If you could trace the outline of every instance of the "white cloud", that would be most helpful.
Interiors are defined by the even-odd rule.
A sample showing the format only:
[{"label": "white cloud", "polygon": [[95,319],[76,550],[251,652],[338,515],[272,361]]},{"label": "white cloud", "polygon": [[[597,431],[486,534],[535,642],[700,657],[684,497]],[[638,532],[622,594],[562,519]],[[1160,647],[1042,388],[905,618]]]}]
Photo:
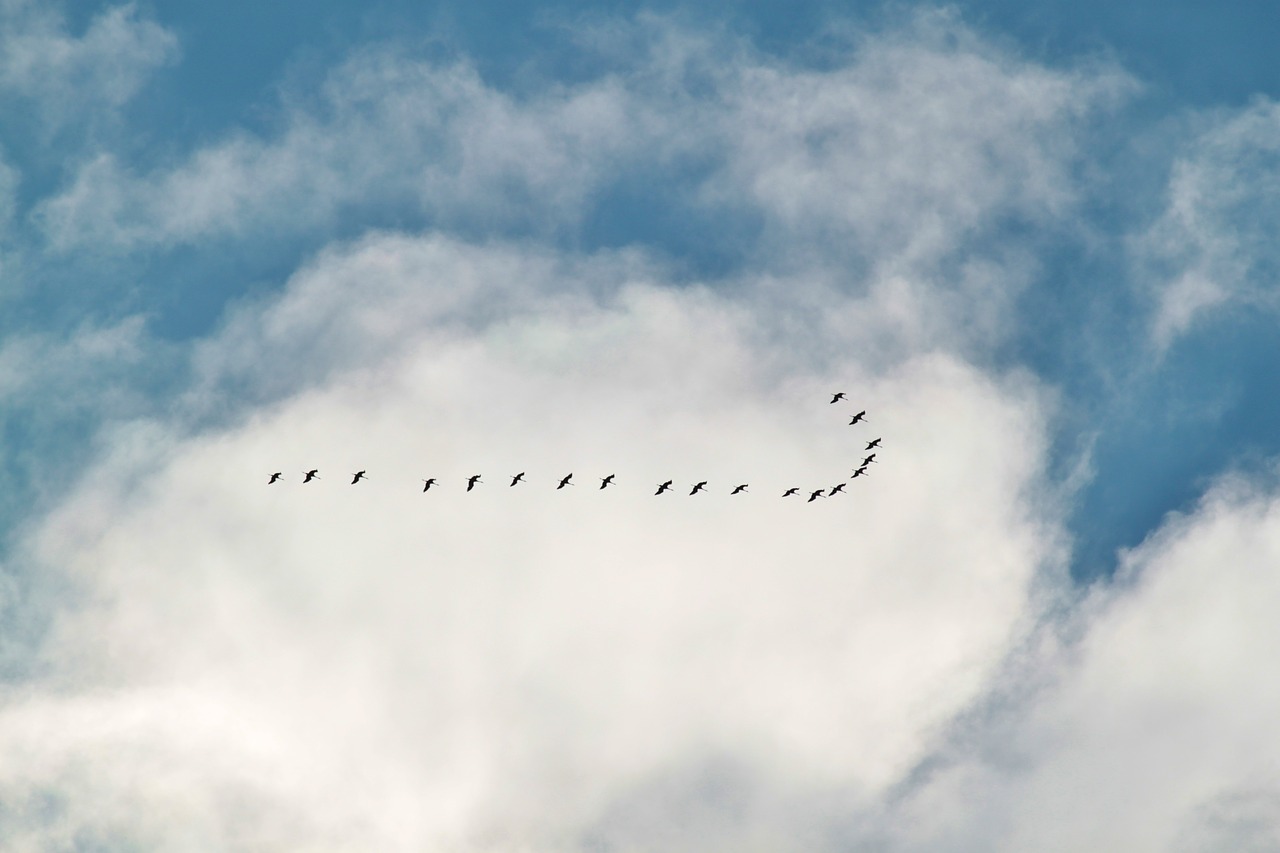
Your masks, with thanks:
[{"label": "white cloud", "polygon": [[[8,693],[0,707],[0,840],[35,850],[86,840],[159,849],[830,850],[877,845],[890,850],[1264,849],[1274,839],[1276,690],[1265,650],[1273,646],[1275,497],[1232,480],[1128,557],[1123,580],[1077,603],[1061,574],[1066,543],[1044,471],[1055,399],[1031,377],[975,366],[1007,329],[1009,302],[1036,262],[1026,249],[991,248],[1007,219],[1056,222],[1072,210],[1077,140],[1090,113],[1129,85],[1115,71],[1052,73],[990,47],[941,17],[862,43],[846,67],[816,73],[729,51],[705,66],[677,37],[631,73],[519,98],[492,90],[470,70],[362,54],[333,75],[321,109],[296,107],[278,140],[236,136],[170,170],[132,177],[105,156],[43,210],[56,239],[136,246],[288,228],[286,209],[314,228],[345,207],[411,197],[452,229],[479,220],[489,238],[371,233],[317,253],[278,294],[241,307],[193,353],[194,381],[163,419],[113,424],[78,489],[24,540],[26,565],[68,575],[77,588],[42,651],[47,673]],[[592,195],[620,174],[700,153],[711,163],[687,189],[691,211],[746,206],[764,222],[761,237],[716,287],[689,281],[654,251],[572,252],[541,238],[590,214]],[[779,494],[843,482],[868,437],[885,439],[870,477],[813,504]],[[831,390],[872,412],[866,429],[850,427]],[[652,495],[668,476],[682,488],[706,478],[710,495]],[[526,241],[493,237],[527,217]],[[469,495],[461,483],[477,471],[487,482]],[[571,470],[578,485],[556,492],[553,481]]]},{"label": "white cloud", "polygon": [[177,39],[160,25],[140,17],[133,3],[110,7],[93,18],[83,34],[75,37],[67,32],[66,23],[54,4],[13,0],[0,6],[0,23],[4,24],[0,41],[0,94],[22,97],[36,105],[51,128],[82,119],[88,114],[97,114],[103,107],[116,108],[131,99],[154,68],[172,62],[177,56]]},{"label": "white cloud", "polygon": [[1273,849],[1280,830],[1275,804],[1280,788],[1275,732],[1280,696],[1272,649],[1279,638],[1274,618],[1280,595],[1273,568],[1280,555],[1280,500],[1272,490],[1229,477],[1211,490],[1193,514],[1171,517],[1147,542],[1127,555],[1116,582],[1098,587],[1073,614],[1062,644],[1044,646],[1030,670],[1042,685],[1036,692],[975,725],[894,818],[894,849],[1071,851],[1089,849],[1160,851]]},{"label": "white cloud", "polygon": [[[270,139],[240,132],[172,166],[134,175],[108,154],[86,165],[61,195],[44,201],[37,215],[55,245],[149,246],[229,234],[325,229],[341,211],[384,203],[410,208],[440,227],[494,233],[572,234],[610,187],[630,181],[668,189],[675,216],[763,222],[764,235],[720,233],[741,256],[759,265],[876,264],[886,276],[937,264],[976,238],[991,238],[1009,220],[1056,221],[1072,208],[1079,139],[1094,118],[1133,88],[1130,79],[1111,66],[1060,72],[1035,65],[979,39],[948,15],[921,15],[906,29],[863,40],[829,70],[804,69],[759,55],[733,40],[689,35],[661,19],[649,19],[586,41],[603,54],[625,41],[624,53],[594,80],[512,94],[487,85],[467,64],[436,65],[385,52],[361,51],[330,75],[318,96],[288,99],[280,135]],[[1002,293],[966,291],[960,303],[1004,305]]]},{"label": "white cloud", "polygon": [[1268,100],[1260,100],[1234,113],[1216,113],[1202,118],[1201,127],[1172,169],[1164,212],[1133,244],[1142,279],[1156,296],[1151,329],[1153,343],[1161,352],[1214,310],[1230,306],[1276,308],[1273,284],[1277,259],[1269,224],[1274,221],[1280,174],[1276,136],[1280,123],[1280,106]]},{"label": "white cloud", "polygon": [[[241,317],[205,349],[205,371],[246,387],[301,373],[312,384],[229,429],[190,437],[164,422],[125,428],[109,444],[115,450],[37,536],[36,559],[73,572],[88,601],[66,614],[46,651],[61,688],[11,698],[3,713],[0,786],[7,800],[46,786],[71,799],[47,833],[125,828],[134,842],[167,846],[193,834],[233,846],[417,849],[453,843],[472,850],[521,843],[539,850],[637,831],[637,817],[668,807],[664,792],[725,761],[779,818],[750,829],[785,846],[791,799],[879,796],[927,752],[950,717],[973,700],[1027,624],[1031,583],[1059,557],[1053,528],[1022,501],[1043,460],[1043,399],[1026,379],[989,379],[949,354],[921,354],[879,373],[844,355],[815,368],[759,317],[754,299],[669,287],[632,256],[564,260],[536,250],[389,236],[320,257],[278,301]],[[849,494],[808,504],[779,496],[790,485],[819,488],[845,480],[866,436],[826,401],[833,387],[847,388],[886,440],[881,464]],[[653,496],[655,482],[711,480],[711,494]],[[715,843],[733,846],[745,837],[709,805]],[[654,827],[675,849],[700,847],[695,836]],[[553,480],[572,469],[580,485],[557,493]],[[478,470],[488,482],[471,495],[460,484]],[[317,465],[324,480],[302,487],[299,472]],[[531,482],[511,489],[504,478],[524,468]],[[418,478],[436,475],[440,488],[423,495]],[[594,479],[610,472],[619,484],[602,493]],[[370,470],[369,483],[347,485],[357,467]],[[726,494],[739,480],[752,483],[748,496]],[[269,471],[286,471],[286,483],[265,486]]]}]

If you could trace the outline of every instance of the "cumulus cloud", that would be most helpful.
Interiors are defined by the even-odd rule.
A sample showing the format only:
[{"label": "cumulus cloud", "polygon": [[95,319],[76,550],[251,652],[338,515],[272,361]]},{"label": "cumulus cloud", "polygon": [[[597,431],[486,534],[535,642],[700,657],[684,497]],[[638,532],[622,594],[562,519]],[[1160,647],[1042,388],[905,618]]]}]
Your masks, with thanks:
[{"label": "cumulus cloud", "polygon": [[[172,844],[185,833],[217,830],[233,846],[344,840],[348,846],[407,849],[453,842],[468,848],[619,842],[691,795],[715,844],[737,845],[744,837],[698,789],[719,767],[773,806],[811,790],[861,799],[880,793],[919,760],[949,718],[972,699],[1027,622],[1032,581],[1059,556],[1053,527],[1020,499],[1040,475],[1046,402],[1028,379],[988,377],[947,353],[921,354],[879,374],[848,358],[808,368],[743,299],[669,286],[627,255],[556,262],[518,247],[476,247],[440,238],[384,237],[318,259],[276,303],[241,317],[206,347],[205,369],[245,385],[281,373],[319,376],[308,388],[253,412],[233,428],[188,436],[165,422],[133,425],[113,439],[114,451],[36,537],[32,559],[70,570],[85,588],[86,604],[66,614],[46,649],[66,697],[14,697],[7,710],[8,799],[33,786],[76,792],[58,819],[106,833],[121,825],[134,843]],[[861,444],[826,397],[837,385],[852,390],[894,448],[865,489],[810,505],[780,498],[787,486],[824,487],[845,481]],[[711,480],[710,495],[654,497],[655,482]],[[700,848],[699,834],[657,826],[677,847]],[[580,485],[557,493],[554,480],[572,469]],[[323,482],[302,487],[299,471],[319,466]],[[521,297],[508,298],[511,270],[522,269]],[[470,495],[461,484],[478,471],[488,483]],[[530,483],[511,489],[504,478],[525,468]],[[331,350],[318,369],[311,347],[320,340]],[[347,485],[356,467],[370,470],[369,483]],[[286,483],[265,487],[268,470],[286,471]],[[438,489],[422,494],[419,477],[439,476]],[[595,479],[611,472],[619,483],[603,492]],[[726,494],[740,480],[752,484],[748,496]],[[777,839],[780,823],[752,830]]]},{"label": "cumulus cloud", "polygon": [[[372,231],[318,250],[279,291],[240,305],[190,352],[191,380],[162,415],[111,422],[98,437],[101,452],[63,504],[30,523],[12,559],[69,587],[40,646],[39,667],[0,701],[0,838],[9,847],[380,850],[950,850],[1198,849],[1271,843],[1277,795],[1266,742],[1276,710],[1264,659],[1236,651],[1271,646],[1273,493],[1232,479],[1128,556],[1121,580],[1078,596],[1065,577],[1064,511],[1045,475],[1058,399],[1031,374],[990,366],[1035,255],[1008,235],[1011,222],[1061,228],[1078,197],[1079,136],[1130,83],[1114,69],[1048,70],[982,41],[945,14],[863,40],[837,68],[809,70],[671,30],[595,80],[514,95],[492,88],[471,69],[366,52],[332,73],[318,104],[292,106],[278,138],[234,135],[175,166],[135,175],[105,154],[40,211],[54,244],[148,248],[316,228],[361,206],[411,201],[433,226],[419,234]],[[641,173],[676,182],[677,209],[702,216],[746,211],[725,239],[736,260],[720,280],[698,281],[660,246],[583,250],[562,239],[620,176]],[[885,440],[870,477],[812,504],[780,493],[845,483],[866,437]],[[129,324],[80,342],[126,362],[149,345]],[[872,414],[864,430],[826,400],[838,389]],[[711,482],[709,495],[653,495],[665,479]],[[29,363],[45,351],[31,341],[0,352],[0,365]],[[21,394],[24,372],[0,373]]]},{"label": "cumulus cloud", "polygon": [[1097,588],[1036,662],[1039,671],[1052,673],[1052,682],[1004,714],[993,714],[912,797],[897,818],[896,849],[1075,850],[1117,846],[1136,851],[1272,849],[1280,829],[1275,807],[1277,788],[1274,724],[1280,701],[1270,649],[1275,641],[1274,615],[1280,589],[1271,570],[1277,559],[1277,497],[1272,487],[1230,476],[1217,484],[1191,513],[1171,517],[1142,546],[1128,553],[1116,583]]}]

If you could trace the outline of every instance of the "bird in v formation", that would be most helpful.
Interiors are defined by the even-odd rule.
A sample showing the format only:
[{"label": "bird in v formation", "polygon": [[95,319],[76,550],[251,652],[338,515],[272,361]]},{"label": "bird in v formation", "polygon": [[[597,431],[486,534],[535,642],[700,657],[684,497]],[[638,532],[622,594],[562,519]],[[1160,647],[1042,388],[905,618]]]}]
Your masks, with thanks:
[{"label": "bird in v formation", "polygon": [[[820,489],[812,491],[806,502],[812,502],[818,498],[842,493],[847,483],[841,483],[828,490]],[[877,462],[875,452],[866,456],[849,479],[867,475],[868,466]],[[483,483],[480,475],[473,475],[467,478],[466,491],[471,492],[477,484]],[[316,468],[304,472],[303,483],[309,483],[320,478]],[[671,490],[673,481],[669,479],[657,485],[656,496]],[[852,416],[849,425],[854,425],[865,420],[867,410],[862,410]],[[612,485],[616,475],[612,474],[600,479],[600,491]],[[572,485],[572,471],[559,480],[557,490],[563,489],[567,485]],[[707,481],[699,481],[691,488],[690,496],[706,490]],[[878,437],[866,443],[864,450],[872,450],[880,447],[883,438]],[[353,474],[352,485],[368,478],[366,469]],[[525,481],[526,472],[522,472],[511,477],[510,487]],[[437,483],[437,478],[422,479],[424,493]],[[277,482],[283,477],[283,472],[272,472],[269,477],[268,486]],[[749,484],[741,484],[732,489],[731,495],[746,493]],[[835,392],[829,403],[834,404],[846,398],[845,392]],[[789,497],[799,492],[799,487],[789,487],[781,497]]]}]

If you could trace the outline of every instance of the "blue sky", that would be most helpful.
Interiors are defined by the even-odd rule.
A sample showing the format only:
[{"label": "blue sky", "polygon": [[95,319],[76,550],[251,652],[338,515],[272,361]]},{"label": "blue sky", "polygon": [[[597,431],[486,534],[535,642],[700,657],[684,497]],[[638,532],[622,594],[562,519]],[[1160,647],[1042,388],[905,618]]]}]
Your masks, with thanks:
[{"label": "blue sky", "polygon": [[[1270,58],[1280,25],[1263,4],[911,3],[35,4],[0,4],[0,380],[4,614],[0,813],[19,815],[0,839],[35,849],[280,848],[284,838],[325,839],[337,849],[834,849],[1231,849],[1280,837],[1280,786],[1260,764],[1213,758],[1131,730],[1176,695],[1184,712],[1165,734],[1243,756],[1274,742],[1266,680],[1274,588],[1279,350],[1275,291],[1280,64]],[[886,441],[873,476],[801,515],[774,506],[783,488],[840,478],[857,434],[825,399],[845,389]],[[752,481],[751,503],[711,502],[678,515],[652,502],[652,481]],[[558,504],[496,486],[524,467],[533,481],[620,472],[616,504],[582,487]],[[405,504],[428,475],[452,482],[483,469],[490,487],[469,503]],[[262,488],[266,473],[319,467],[323,488]],[[1129,815],[1110,814],[1104,793],[1121,782],[1146,791]],[[337,744],[304,769],[309,737]],[[158,781],[172,770],[185,793],[171,801]],[[355,499],[344,483],[358,467],[371,473]],[[1093,818],[1060,825],[1062,803]],[[331,703],[305,731],[289,721]]]}]

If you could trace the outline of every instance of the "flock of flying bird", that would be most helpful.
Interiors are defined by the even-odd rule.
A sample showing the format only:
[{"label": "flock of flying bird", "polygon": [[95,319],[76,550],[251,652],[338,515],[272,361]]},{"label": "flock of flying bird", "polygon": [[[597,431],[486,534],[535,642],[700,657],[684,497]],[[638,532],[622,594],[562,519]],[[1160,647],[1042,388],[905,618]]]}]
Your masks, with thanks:
[{"label": "flock of flying bird", "polygon": [[[824,487],[810,492],[807,502],[812,502],[821,497],[833,496],[842,492],[847,484],[842,482],[828,489]],[[876,452],[870,452],[854,470],[850,480],[867,475],[868,466],[876,462]],[[473,475],[467,478],[466,492],[470,492],[479,484],[483,483],[480,475]],[[572,481],[574,473],[569,473],[559,480],[556,490],[575,485]],[[863,410],[851,416],[850,426],[865,422],[867,412]],[[318,468],[304,472],[303,484],[319,479]],[[874,451],[880,447],[882,439],[878,437],[867,442],[863,452]],[[657,485],[656,496],[672,489],[673,481],[669,479]],[[690,496],[706,491],[707,481],[699,481],[691,487]],[[521,472],[511,477],[509,486],[513,487],[525,481],[526,472]],[[612,484],[616,475],[611,474],[600,479],[599,489],[603,490]],[[435,477],[422,480],[424,494],[438,483]],[[354,473],[351,486],[367,478],[365,469]],[[738,484],[729,494],[736,495],[746,492],[749,484]],[[790,487],[781,495],[788,498],[801,492],[799,487]],[[270,474],[268,485],[278,482],[283,476],[282,471]],[[845,398],[845,392],[836,392],[829,403],[836,404]]]}]

